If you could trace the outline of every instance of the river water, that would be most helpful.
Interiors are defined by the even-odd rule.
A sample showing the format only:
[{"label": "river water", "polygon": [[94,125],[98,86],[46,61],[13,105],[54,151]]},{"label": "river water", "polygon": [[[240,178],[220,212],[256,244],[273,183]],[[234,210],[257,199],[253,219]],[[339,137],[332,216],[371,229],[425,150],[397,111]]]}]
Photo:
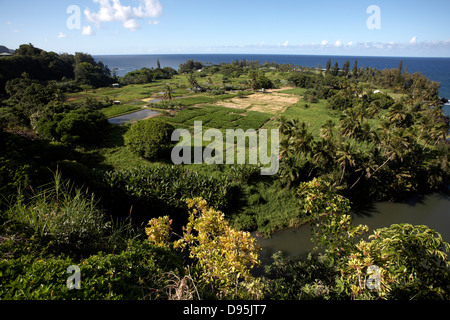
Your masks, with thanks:
[{"label": "river water", "polygon": [[[371,235],[376,228],[388,227],[393,224],[408,223],[414,225],[425,225],[435,230],[440,233],[445,241],[450,243],[450,197],[446,195],[436,193],[420,197],[412,198],[405,202],[400,203],[384,202],[373,203],[363,210],[352,212],[353,222],[355,226],[361,224],[369,226]],[[260,257],[263,264],[270,264],[272,254],[278,251],[284,252],[286,256],[295,257],[300,256],[304,256],[315,246],[311,240],[311,236],[310,225],[304,225],[303,227],[288,229],[276,232],[271,238],[258,238],[258,244],[263,248]]]},{"label": "river water", "polygon": [[[450,243],[450,196],[435,193],[421,197],[412,197],[408,201],[400,203],[386,202],[379,202],[371,204],[366,208],[352,213],[353,221],[355,225],[364,224],[370,228],[370,234],[375,229],[384,227],[388,227],[394,224],[408,223],[414,225],[425,225],[435,230],[440,233],[445,241]],[[271,238],[258,238],[258,243],[262,248],[260,255],[261,260],[263,264],[270,264],[272,254],[278,251],[284,252],[286,256],[294,257],[307,255],[315,246],[311,240],[311,231],[309,225],[305,225],[299,228],[288,229],[276,232]],[[443,111],[445,115],[450,116],[450,103],[443,106]]]}]

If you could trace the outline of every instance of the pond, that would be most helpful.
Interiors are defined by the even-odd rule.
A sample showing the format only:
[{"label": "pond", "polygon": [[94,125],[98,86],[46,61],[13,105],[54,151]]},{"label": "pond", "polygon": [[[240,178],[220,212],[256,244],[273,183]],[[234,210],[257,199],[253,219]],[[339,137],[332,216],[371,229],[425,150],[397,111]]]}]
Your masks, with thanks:
[{"label": "pond", "polygon": [[[395,224],[408,223],[414,225],[425,225],[435,230],[440,233],[445,241],[450,243],[450,196],[435,193],[428,196],[412,198],[405,202],[400,203],[384,202],[380,202],[369,205],[366,209],[352,213],[354,225],[364,224],[370,227],[369,233],[372,234],[374,229],[385,227]],[[287,257],[304,256],[315,246],[311,241],[310,225],[306,225],[299,228],[288,229],[277,232],[267,239],[263,238],[258,238],[258,244],[263,248],[260,257],[263,264],[270,264],[272,254],[278,251],[283,251]]]},{"label": "pond", "polygon": [[138,111],[112,118],[111,117],[108,121],[113,124],[119,125],[123,125],[129,122],[132,122],[148,118],[155,115],[159,114],[160,112],[148,109],[144,109]]}]

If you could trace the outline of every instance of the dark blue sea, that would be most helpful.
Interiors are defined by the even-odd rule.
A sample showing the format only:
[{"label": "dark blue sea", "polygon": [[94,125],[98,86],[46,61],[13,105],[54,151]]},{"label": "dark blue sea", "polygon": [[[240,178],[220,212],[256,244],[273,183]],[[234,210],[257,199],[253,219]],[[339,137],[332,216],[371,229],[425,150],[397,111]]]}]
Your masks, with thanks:
[{"label": "dark blue sea", "polygon": [[[450,99],[450,58],[390,57],[335,56],[307,55],[275,55],[253,54],[170,54],[166,55],[108,55],[94,56],[94,58],[101,61],[111,69],[118,68],[117,75],[122,76],[129,72],[145,67],[150,68],[156,68],[158,59],[162,67],[171,67],[178,70],[179,65],[190,59],[204,63],[218,64],[221,63],[230,63],[237,60],[259,61],[261,63],[270,62],[274,62],[278,64],[292,64],[296,66],[311,67],[326,66],[328,59],[331,59],[333,65],[336,61],[341,68],[346,61],[350,61],[352,68],[355,60],[358,62],[358,67],[369,67],[376,68],[380,70],[387,68],[387,69],[398,68],[401,59],[403,62],[403,69],[411,73],[419,72],[423,74],[428,78],[441,84],[440,91],[440,96]],[[445,113],[450,115],[450,105],[445,105]]]}]

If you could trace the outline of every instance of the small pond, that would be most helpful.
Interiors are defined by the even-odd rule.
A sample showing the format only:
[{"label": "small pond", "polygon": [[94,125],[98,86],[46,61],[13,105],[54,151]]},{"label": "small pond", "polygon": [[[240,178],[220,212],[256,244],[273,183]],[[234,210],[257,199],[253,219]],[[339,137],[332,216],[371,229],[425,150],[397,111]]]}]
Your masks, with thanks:
[{"label": "small pond", "polygon": [[136,121],[148,118],[155,115],[159,114],[160,112],[148,109],[144,109],[131,113],[122,115],[117,117],[111,118],[108,121],[113,124],[119,125],[123,125],[127,123]]}]

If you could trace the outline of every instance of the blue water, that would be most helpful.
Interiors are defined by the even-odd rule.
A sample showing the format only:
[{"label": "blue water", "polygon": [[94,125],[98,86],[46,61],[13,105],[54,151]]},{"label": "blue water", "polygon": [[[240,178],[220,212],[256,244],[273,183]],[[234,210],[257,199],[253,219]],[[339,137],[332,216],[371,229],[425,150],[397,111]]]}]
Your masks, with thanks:
[{"label": "blue water", "polygon": [[204,63],[210,63],[214,64],[225,63],[230,63],[237,60],[260,61],[260,63],[269,62],[274,62],[278,64],[292,64],[296,66],[311,67],[325,66],[329,58],[333,63],[337,62],[341,68],[347,60],[351,62],[351,69],[356,59],[358,62],[358,67],[370,67],[380,69],[378,70],[397,68],[401,59],[403,62],[403,69],[407,68],[408,73],[420,72],[430,79],[441,83],[440,96],[445,97],[450,99],[450,58],[379,57],[343,56],[301,55],[274,55],[252,54],[171,54],[169,55],[111,55],[93,56],[97,59],[108,65],[110,69],[118,68],[117,75],[122,76],[129,72],[145,67],[152,68],[156,68],[158,59],[162,67],[171,67],[178,70],[180,64],[185,62],[190,59]]}]

